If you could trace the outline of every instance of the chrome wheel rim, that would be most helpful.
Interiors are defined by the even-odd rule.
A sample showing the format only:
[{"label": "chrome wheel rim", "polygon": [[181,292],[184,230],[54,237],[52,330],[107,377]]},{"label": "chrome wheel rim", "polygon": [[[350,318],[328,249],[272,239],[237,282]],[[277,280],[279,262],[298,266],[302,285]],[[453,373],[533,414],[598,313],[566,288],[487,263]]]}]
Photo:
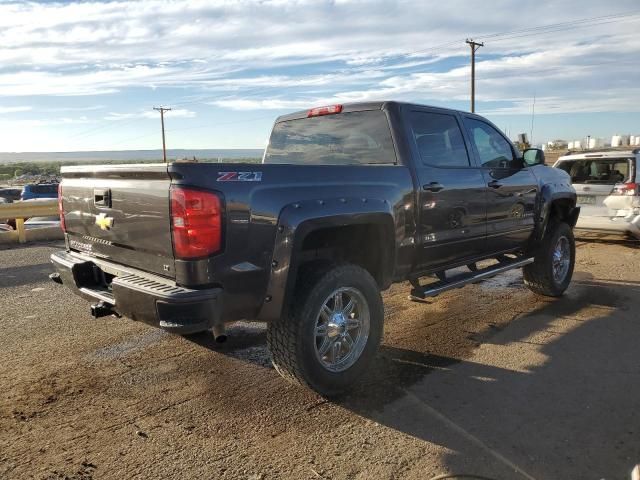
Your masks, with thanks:
[{"label": "chrome wheel rim", "polygon": [[552,267],[554,280],[558,283],[564,281],[569,270],[571,257],[570,250],[570,245],[568,239],[563,236],[559,238],[553,251]]},{"label": "chrome wheel rim", "polygon": [[324,301],[316,318],[314,343],[316,357],[323,367],[332,372],[342,372],[355,364],[361,355],[367,343],[370,326],[370,311],[364,295],[357,289],[350,287],[342,287],[331,293]]}]

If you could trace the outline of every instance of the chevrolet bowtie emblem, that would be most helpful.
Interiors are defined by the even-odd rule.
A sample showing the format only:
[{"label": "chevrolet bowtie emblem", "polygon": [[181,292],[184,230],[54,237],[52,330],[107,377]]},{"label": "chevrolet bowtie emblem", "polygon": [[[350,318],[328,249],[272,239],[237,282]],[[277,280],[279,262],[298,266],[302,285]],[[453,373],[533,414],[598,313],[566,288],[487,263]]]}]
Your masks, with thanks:
[{"label": "chevrolet bowtie emblem", "polygon": [[95,224],[99,226],[102,230],[107,230],[113,227],[114,220],[112,217],[108,217],[105,213],[100,213],[100,214],[96,216]]}]

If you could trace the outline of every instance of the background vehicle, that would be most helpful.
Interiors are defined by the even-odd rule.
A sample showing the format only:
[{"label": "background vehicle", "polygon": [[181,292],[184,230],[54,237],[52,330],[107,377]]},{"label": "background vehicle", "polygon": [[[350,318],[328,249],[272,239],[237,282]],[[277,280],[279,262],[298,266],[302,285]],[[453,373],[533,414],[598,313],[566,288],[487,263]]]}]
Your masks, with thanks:
[{"label": "background vehicle", "polygon": [[577,193],[577,202],[581,207],[581,213],[576,228],[582,234],[612,234],[640,240],[640,175],[639,168],[640,148],[632,151],[607,151],[570,154],[560,157],[554,166],[563,170],[570,174],[573,185]]},{"label": "background vehicle", "polygon": [[22,190],[19,188],[0,188],[0,201],[5,199],[5,203],[10,203],[17,200],[20,200]]},{"label": "background vehicle", "polygon": [[[370,363],[382,338],[384,312],[380,292],[395,282],[410,280],[413,298],[421,299],[515,268],[524,267],[524,282],[538,294],[561,296],[571,281],[575,251],[572,230],[579,213],[568,174],[544,165],[543,151],[530,149],[522,155],[498,129],[480,116],[446,109],[391,102],[373,102],[316,108],[277,118],[261,165],[180,163],[148,165],[63,166],[60,205],[68,249],[51,256],[57,271],[51,278],[93,302],[91,312],[96,317],[117,313],[184,334],[212,328],[217,339],[223,338],[224,323],[242,319],[268,321],[268,341],[274,364],[281,374],[329,396],[349,389]],[[450,269],[468,265],[468,272],[451,276]],[[476,262],[488,259],[494,263],[480,268]],[[423,284],[434,275],[438,280]]]},{"label": "background vehicle", "polygon": [[39,183],[37,184],[28,184],[23,187],[21,194],[21,200],[26,200],[47,198],[48,199],[57,198],[58,187],[58,183]]}]

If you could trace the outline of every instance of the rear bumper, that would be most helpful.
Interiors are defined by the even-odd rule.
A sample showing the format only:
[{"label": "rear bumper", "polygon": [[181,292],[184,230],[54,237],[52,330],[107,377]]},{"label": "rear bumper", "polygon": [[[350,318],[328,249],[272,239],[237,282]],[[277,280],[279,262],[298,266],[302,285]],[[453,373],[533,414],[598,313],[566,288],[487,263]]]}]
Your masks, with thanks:
[{"label": "rear bumper", "polygon": [[[223,290],[219,288],[196,290],[180,287],[161,277],[123,267],[101,259],[88,258],[80,254],[64,251],[51,254],[51,260],[62,282],[76,294],[92,302],[102,302],[118,314],[162,328],[176,333],[185,334],[206,330],[221,323],[222,301]],[[115,275],[109,289],[103,285],[104,273]]]},{"label": "rear bumper", "polygon": [[593,216],[580,216],[575,228],[578,234],[583,233],[604,233],[612,235],[616,235],[625,237],[629,236],[640,240],[640,215],[633,217],[615,217]]}]

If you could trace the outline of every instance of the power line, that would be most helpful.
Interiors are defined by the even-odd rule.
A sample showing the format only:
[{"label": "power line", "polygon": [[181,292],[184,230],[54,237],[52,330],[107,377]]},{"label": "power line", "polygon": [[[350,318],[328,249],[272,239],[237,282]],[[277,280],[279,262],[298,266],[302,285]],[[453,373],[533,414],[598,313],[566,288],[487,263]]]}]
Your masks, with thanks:
[{"label": "power line", "polygon": [[[211,128],[230,125],[244,123],[248,123],[268,119],[273,119],[273,115],[250,119],[246,119],[229,122],[204,124],[193,126],[184,127],[167,129],[167,133],[172,133],[180,131],[207,128]],[[113,146],[117,146],[132,141],[151,137],[158,134],[154,132],[152,133],[147,133],[133,137],[127,138],[111,144]]]},{"label": "power line", "polygon": [[[638,20],[640,14],[640,10],[609,15],[579,19],[553,24],[549,24],[515,30],[494,33],[483,35],[477,35],[476,38],[485,41],[492,38],[492,42],[501,41],[512,38],[516,38],[552,33],[586,27],[612,23],[616,23],[620,21],[629,21]],[[413,56],[419,53],[428,53],[432,54],[442,51],[447,47],[458,44],[466,39],[459,38],[424,49],[408,52],[401,55],[406,57]],[[548,28],[553,31],[547,33]]]},{"label": "power line", "polygon": [[[615,23],[618,19],[626,17],[631,17],[639,15],[640,11],[639,10],[602,16],[579,19],[552,24],[540,25],[538,26],[515,30],[484,35],[480,35],[478,38],[485,40],[491,38],[504,37],[517,34],[542,31],[548,29],[557,29],[561,28],[568,29],[582,28],[587,26],[591,26],[591,22],[597,22],[596,25],[603,23]],[[545,32],[540,32],[540,34],[547,33]]]}]

